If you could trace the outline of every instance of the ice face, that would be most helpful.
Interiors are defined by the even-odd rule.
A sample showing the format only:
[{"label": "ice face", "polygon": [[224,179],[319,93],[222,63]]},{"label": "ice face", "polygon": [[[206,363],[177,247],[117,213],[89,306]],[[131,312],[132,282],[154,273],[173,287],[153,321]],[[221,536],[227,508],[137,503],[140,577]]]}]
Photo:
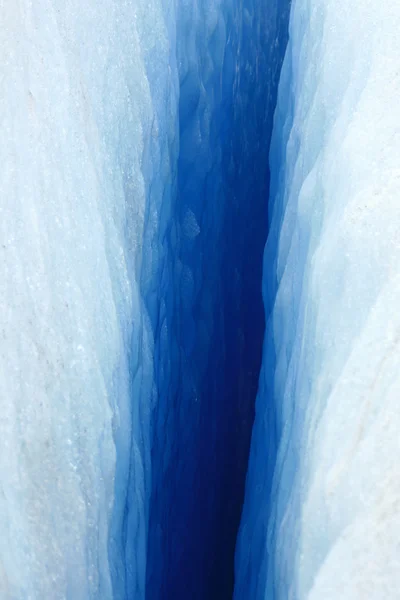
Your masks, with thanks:
[{"label": "ice face", "polygon": [[170,165],[176,158],[177,69],[169,55],[174,46],[174,11],[165,14],[161,3],[99,1],[82,4],[73,0],[3,6],[0,111],[3,132],[0,148],[2,278],[0,283],[1,361],[1,398],[0,595],[5,598],[97,598],[124,597],[128,579],[138,599],[144,592],[150,465],[149,425],[153,380],[153,335],[148,304],[144,293],[154,281],[152,259],[160,269],[166,259],[153,232],[160,226],[160,205],[168,216],[171,184]]},{"label": "ice face", "polygon": [[270,158],[272,177],[270,204],[271,225],[264,261],[264,295],[268,318],[244,510],[236,558],[237,574],[236,598],[316,599],[397,598],[399,587],[400,482],[398,465],[400,420],[398,406],[399,390],[399,276],[400,222],[398,165],[400,156],[399,104],[400,80],[396,47],[400,18],[400,9],[394,1],[352,3],[327,1],[323,6],[298,0],[292,6],[289,44],[282,73]]},{"label": "ice face", "polygon": [[233,583],[233,549],[240,514],[255,393],[263,334],[263,312],[260,291],[262,249],[266,235],[267,156],[277,78],[283,51],[277,1],[246,0],[238,6],[227,0],[177,1],[89,0],[82,5],[78,1],[40,0],[3,7],[0,111],[2,126],[0,149],[2,275],[0,290],[2,336],[0,370],[1,401],[0,592],[6,598],[66,598],[70,599],[167,597],[230,597]]}]

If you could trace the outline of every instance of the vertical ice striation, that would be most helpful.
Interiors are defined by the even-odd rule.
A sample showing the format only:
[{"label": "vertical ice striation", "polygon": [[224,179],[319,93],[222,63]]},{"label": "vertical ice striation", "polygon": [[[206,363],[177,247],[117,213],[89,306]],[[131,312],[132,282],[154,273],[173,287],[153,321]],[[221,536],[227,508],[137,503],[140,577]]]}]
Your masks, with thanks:
[{"label": "vertical ice striation", "polygon": [[175,62],[175,15],[170,3],[114,0],[80,1],[39,0],[35,3],[19,1],[2,5],[0,103],[1,138],[0,147],[0,227],[2,275],[0,285],[0,397],[1,401],[0,440],[0,594],[2,598],[33,599],[67,598],[71,599],[144,597],[148,504],[150,493],[150,426],[154,381],[151,291],[157,291],[157,275],[167,258],[159,240],[171,209],[170,199],[177,156],[177,70]]},{"label": "vertical ice striation", "polygon": [[237,571],[236,598],[318,600],[369,598],[378,600],[398,598],[400,586],[400,481],[398,463],[400,447],[399,377],[400,291],[400,137],[398,32],[400,25],[400,5],[394,0],[327,1],[294,0],[291,11],[290,39],[281,77],[270,158],[272,177],[270,203],[270,230],[264,258],[264,296],[267,313],[267,326],[243,516],[236,559]]}]

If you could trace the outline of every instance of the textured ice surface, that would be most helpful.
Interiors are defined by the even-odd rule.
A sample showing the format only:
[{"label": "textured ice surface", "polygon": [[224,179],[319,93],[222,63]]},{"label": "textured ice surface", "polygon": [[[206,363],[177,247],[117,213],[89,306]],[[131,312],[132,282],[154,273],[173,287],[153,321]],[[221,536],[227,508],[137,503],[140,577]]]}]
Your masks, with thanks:
[{"label": "textured ice surface", "polygon": [[[1,6],[0,57],[0,405],[0,597],[7,599],[145,598],[171,597],[210,598],[209,589],[224,595],[231,584],[230,557],[238,514],[251,411],[249,400],[257,375],[257,324],[259,317],[255,289],[261,266],[253,263],[266,221],[261,197],[267,194],[266,149],[284,29],[285,3],[265,0],[149,0],[15,1]],[[397,53],[400,10],[395,1],[295,0],[291,18],[291,39],[281,80],[270,164],[273,176],[270,210],[271,231],[265,253],[264,292],[268,320],[245,507],[236,558],[236,598],[395,599],[400,588],[398,539],[400,534],[399,427],[399,202],[399,69]]]},{"label": "textured ice surface", "polygon": [[270,204],[271,228],[264,259],[264,293],[268,319],[245,504],[237,553],[237,599],[281,599],[398,599],[400,587],[400,473],[398,462],[400,447],[400,312],[400,136],[398,31],[400,27],[400,5],[394,0],[324,1],[295,0],[292,7],[289,44],[282,73],[270,160],[273,177]]},{"label": "textured ice surface", "polygon": [[46,0],[23,2],[18,0],[1,6],[0,59],[0,237],[1,267],[0,290],[0,532],[0,596],[5,599],[110,598],[113,578],[115,598],[125,597],[125,581],[138,599],[144,592],[146,528],[149,492],[149,422],[153,376],[153,339],[146,296],[155,285],[155,273],[166,259],[154,230],[160,231],[160,205],[168,217],[171,162],[176,155],[177,69],[169,53],[174,47],[174,10],[158,2],[99,0],[89,2]]},{"label": "textured ice surface", "polygon": [[0,250],[3,269],[0,284],[0,487],[0,597],[18,599],[144,598],[156,598],[207,598],[231,595],[234,540],[240,516],[255,391],[262,345],[261,256],[266,231],[267,157],[277,76],[282,53],[278,1],[256,0],[85,0],[16,0],[3,6],[0,39]]}]

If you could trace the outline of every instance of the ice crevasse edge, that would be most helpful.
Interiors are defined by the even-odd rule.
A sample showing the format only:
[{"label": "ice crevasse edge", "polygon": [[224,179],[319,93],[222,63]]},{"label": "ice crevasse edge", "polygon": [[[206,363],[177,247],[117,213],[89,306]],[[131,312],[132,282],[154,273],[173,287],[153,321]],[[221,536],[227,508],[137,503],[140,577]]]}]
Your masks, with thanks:
[{"label": "ice crevasse edge", "polygon": [[281,76],[270,156],[272,178],[269,210],[270,230],[264,258],[264,299],[268,316],[244,511],[236,556],[236,598],[322,599],[397,598],[400,590],[400,474],[398,463],[400,444],[400,348],[399,343],[400,321],[400,117],[399,106],[400,78],[397,34],[400,24],[400,6],[392,0],[377,3],[367,0],[318,2],[294,0],[291,11],[289,41]]},{"label": "ice crevasse edge", "polygon": [[[153,336],[145,291],[150,294],[155,282],[152,270],[155,264],[161,269],[168,255],[161,242],[169,212],[176,144],[178,77],[174,60],[175,8],[158,2],[64,2],[40,0],[34,3],[16,2],[2,6],[0,116],[3,128],[0,146],[2,275],[0,289],[2,343],[0,364],[1,408],[0,590],[3,598],[123,598],[128,578],[135,598],[144,595],[147,514],[150,489],[150,415],[153,398]],[[127,517],[126,499],[131,500]]]}]

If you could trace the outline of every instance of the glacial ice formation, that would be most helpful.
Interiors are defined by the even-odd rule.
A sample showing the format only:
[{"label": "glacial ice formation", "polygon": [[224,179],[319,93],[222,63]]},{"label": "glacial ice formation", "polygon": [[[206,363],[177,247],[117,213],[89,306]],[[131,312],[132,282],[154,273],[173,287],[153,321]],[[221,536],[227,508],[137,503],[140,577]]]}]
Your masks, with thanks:
[{"label": "glacial ice formation", "polygon": [[0,156],[2,276],[0,286],[1,373],[0,510],[0,597],[7,599],[54,599],[124,598],[129,583],[129,597],[144,598],[148,505],[151,487],[149,436],[154,384],[153,349],[154,345],[149,296],[168,257],[161,238],[170,209],[176,153],[178,80],[174,49],[175,11],[158,2],[39,0],[33,3],[20,1],[2,4],[0,106],[1,131]]},{"label": "glacial ice formation", "polygon": [[[287,40],[288,0],[16,0],[1,3],[0,56],[0,403],[0,597],[5,600],[173,599],[300,600],[396,599],[400,588],[399,374],[400,224],[399,6],[397,0],[292,0],[289,37],[273,124],[278,78]],[[246,495],[233,569],[235,540],[241,514],[246,471]],[[247,461],[257,385],[258,393],[248,472]],[[262,252],[269,228],[262,275]],[[266,323],[260,293],[262,278]]]},{"label": "glacial ice formation", "polygon": [[14,599],[89,598],[231,597],[233,584],[233,555],[242,502],[264,327],[260,288],[268,190],[268,149],[278,72],[283,55],[284,18],[276,0],[244,0],[236,4],[228,0],[88,0],[83,3],[71,0],[18,1],[2,6],[0,106],[2,133],[0,156],[2,277],[0,287],[1,482],[0,511],[0,596]]},{"label": "glacial ice formation", "polygon": [[393,0],[324,1],[293,0],[290,22],[290,39],[281,76],[271,152],[270,231],[264,259],[264,297],[267,313],[266,335],[242,522],[237,549],[235,598],[317,600],[394,599],[400,596],[400,471],[397,463],[400,449],[399,373],[400,291],[400,136],[398,31],[400,26],[400,5]]}]

